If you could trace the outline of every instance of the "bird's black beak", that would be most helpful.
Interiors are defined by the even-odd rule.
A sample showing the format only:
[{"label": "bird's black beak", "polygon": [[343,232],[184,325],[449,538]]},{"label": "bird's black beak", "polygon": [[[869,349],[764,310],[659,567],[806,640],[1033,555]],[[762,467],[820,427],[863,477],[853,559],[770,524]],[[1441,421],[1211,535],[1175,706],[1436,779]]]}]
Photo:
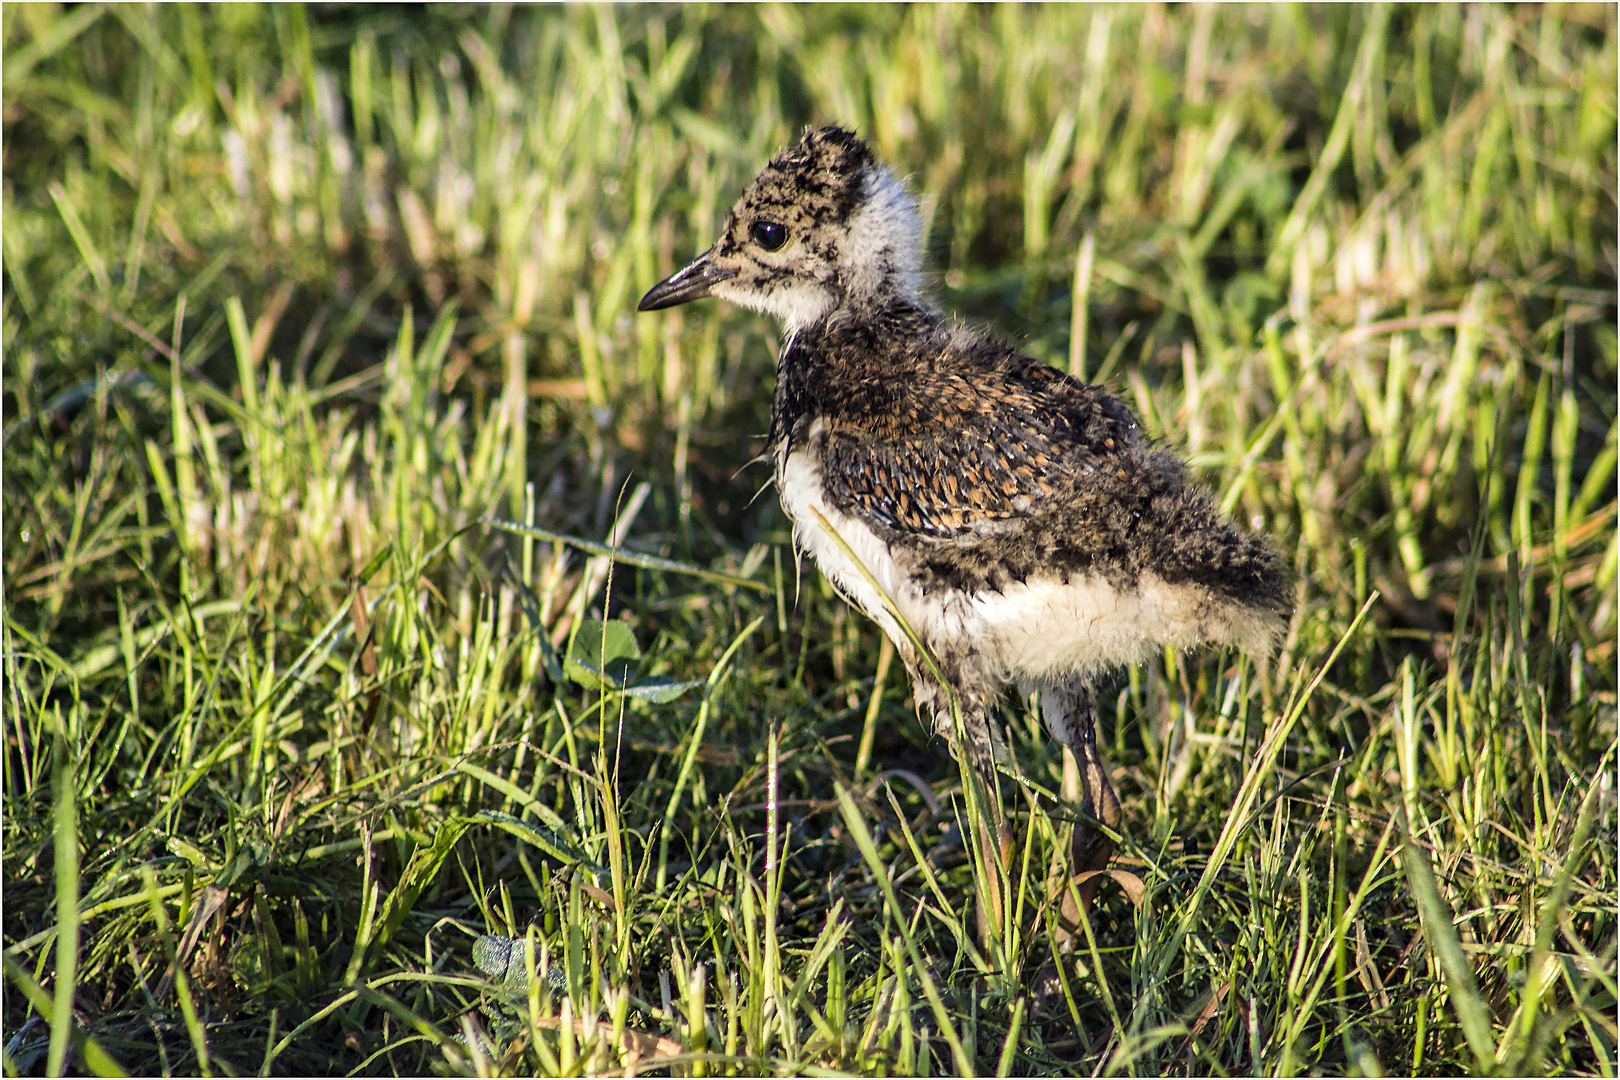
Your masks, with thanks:
[{"label": "bird's black beak", "polygon": [[656,285],[643,296],[638,305],[638,311],[652,311],[670,307],[708,296],[714,285],[736,276],[737,271],[720,268],[712,261],[713,249],[700,256],[683,269]]}]

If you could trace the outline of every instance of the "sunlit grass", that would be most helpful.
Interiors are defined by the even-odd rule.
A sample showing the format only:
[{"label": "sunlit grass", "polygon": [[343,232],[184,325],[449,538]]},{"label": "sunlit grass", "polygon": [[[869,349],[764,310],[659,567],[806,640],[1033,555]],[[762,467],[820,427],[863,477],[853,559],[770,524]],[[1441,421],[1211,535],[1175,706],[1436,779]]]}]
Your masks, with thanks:
[{"label": "sunlit grass", "polygon": [[[630,8],[422,10],[7,6],[4,10],[5,1064],[8,1071],[667,1073],[1614,1073],[1616,1045],[1616,31],[1611,7]],[[979,930],[985,879],[956,766],[913,717],[875,631],[794,555],[762,466],[776,328],[721,304],[635,317],[636,297],[706,243],[754,169],[809,121],[855,125],[923,199],[933,281],[947,306],[1123,396],[1243,520],[1278,537],[1300,580],[1284,650],[1264,667],[1231,654],[1174,655],[1121,676],[1103,709],[1125,813],[1122,852],[1079,931],[1061,928],[1062,766],[1025,702],[1003,712],[1022,774],[1002,782],[1016,831],[1002,923]]]}]

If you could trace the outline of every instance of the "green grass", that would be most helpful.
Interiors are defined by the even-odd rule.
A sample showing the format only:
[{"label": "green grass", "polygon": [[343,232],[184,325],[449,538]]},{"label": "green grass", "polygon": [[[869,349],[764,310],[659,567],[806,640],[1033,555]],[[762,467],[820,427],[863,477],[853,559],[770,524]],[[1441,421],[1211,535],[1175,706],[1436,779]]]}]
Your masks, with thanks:
[{"label": "green grass", "polygon": [[[1616,27],[1613,7],[625,8],[4,7],[4,1062],[7,1073],[823,1073],[1616,1073]],[[1124,397],[1242,519],[1276,536],[1298,572],[1297,608],[1283,652],[1263,668],[1230,652],[1169,656],[1120,676],[1103,712],[1125,811],[1122,850],[1072,946],[1051,968],[1065,823],[1060,764],[1025,702],[1003,711],[1021,773],[1002,780],[1016,835],[1006,919],[986,933],[960,771],[914,717],[877,632],[796,559],[761,465],[777,328],[719,303],[636,317],[638,294],[706,244],[752,172],[808,122],[854,124],[923,199],[934,279],[946,305]]]}]

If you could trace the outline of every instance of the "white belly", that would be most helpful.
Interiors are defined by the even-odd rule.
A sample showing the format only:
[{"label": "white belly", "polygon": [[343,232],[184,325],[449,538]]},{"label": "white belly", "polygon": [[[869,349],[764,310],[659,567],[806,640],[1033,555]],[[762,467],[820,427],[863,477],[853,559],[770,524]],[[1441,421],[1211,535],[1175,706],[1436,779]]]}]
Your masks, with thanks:
[{"label": "white belly", "polygon": [[972,605],[984,627],[984,639],[994,643],[997,666],[1006,678],[1039,682],[1058,682],[1123,664],[1145,661],[1163,646],[1188,647],[1208,639],[1198,612],[1201,590],[1169,586],[1154,575],[1144,574],[1131,589],[1119,589],[1099,575],[1076,576],[1068,580],[1036,579],[1011,585],[1001,592],[978,596]]},{"label": "white belly", "polygon": [[[1185,648],[1210,640],[1247,644],[1268,640],[1269,629],[1261,625],[1233,625],[1233,612],[1197,586],[1170,585],[1151,573],[1143,574],[1132,587],[1120,589],[1099,574],[1029,580],[998,591],[970,594],[938,588],[927,593],[917,587],[886,544],[863,522],[839,511],[826,500],[820,471],[810,453],[820,431],[817,423],[802,446],[777,461],[777,481],[784,509],[793,521],[795,540],[846,598],[881,626],[908,661],[914,652],[883,601],[888,600],[935,656],[951,655],[964,678],[982,685],[1012,682],[1055,683],[1122,664],[1140,662],[1165,646]],[[836,531],[844,545],[828,535],[827,526]]]}]

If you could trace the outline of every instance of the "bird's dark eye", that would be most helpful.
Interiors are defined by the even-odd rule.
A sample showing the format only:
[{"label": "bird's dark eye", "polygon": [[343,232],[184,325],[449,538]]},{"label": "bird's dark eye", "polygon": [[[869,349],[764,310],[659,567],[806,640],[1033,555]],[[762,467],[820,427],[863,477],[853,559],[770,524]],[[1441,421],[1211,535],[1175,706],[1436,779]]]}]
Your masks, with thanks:
[{"label": "bird's dark eye", "polygon": [[764,249],[773,252],[778,250],[785,244],[787,237],[787,228],[779,223],[768,221],[756,221],[751,227],[750,232],[752,239]]}]

